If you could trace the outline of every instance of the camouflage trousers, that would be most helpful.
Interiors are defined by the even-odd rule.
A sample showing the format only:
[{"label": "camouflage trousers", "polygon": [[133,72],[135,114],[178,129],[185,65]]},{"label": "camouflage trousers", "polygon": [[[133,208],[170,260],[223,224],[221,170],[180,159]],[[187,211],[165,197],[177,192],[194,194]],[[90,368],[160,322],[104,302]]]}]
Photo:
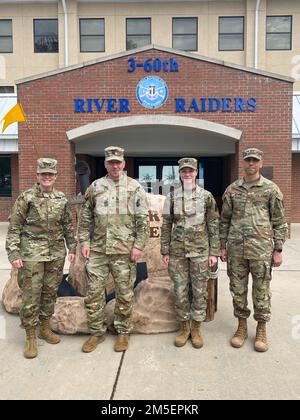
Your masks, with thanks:
[{"label": "camouflage trousers", "polygon": [[64,259],[56,259],[58,260],[44,262],[34,261],[23,261],[23,267],[18,272],[18,284],[22,292],[22,301],[20,311],[21,326],[26,329],[35,328],[38,324],[39,319],[50,319],[54,311],[54,306],[56,301],[58,288],[62,279],[64,262]]},{"label": "camouflage trousers", "polygon": [[105,288],[110,271],[114,279],[116,298],[114,314],[114,327],[118,333],[129,333],[131,329],[131,322],[130,322],[133,306],[133,300],[134,294],[133,289],[136,277],[136,263],[129,260],[129,255],[108,255],[92,251],[89,259],[86,265],[86,270],[88,279],[87,284],[87,296],[85,299],[85,303],[90,331],[92,335],[96,335],[100,336],[104,334],[107,328],[105,321],[105,307],[106,303],[105,294]]},{"label": "camouflage trousers", "polygon": [[267,322],[270,320],[271,312],[271,299],[270,284],[272,268],[271,264],[271,260],[267,261],[259,260],[249,260],[239,257],[229,257],[228,262],[227,269],[230,280],[230,289],[233,299],[234,314],[236,317],[247,318],[249,317],[251,312],[248,306],[248,301],[247,297],[248,293],[248,282],[249,272],[252,276],[252,296],[254,311],[254,319],[257,321]]},{"label": "camouflage trousers", "polygon": [[[171,278],[174,284],[175,300],[175,309],[178,321],[185,321],[191,318],[196,321],[204,321],[206,317],[207,299],[208,264],[208,257],[190,257],[192,258],[170,256],[170,260],[168,270]],[[189,294],[190,288],[191,288],[192,293],[191,300]]]}]

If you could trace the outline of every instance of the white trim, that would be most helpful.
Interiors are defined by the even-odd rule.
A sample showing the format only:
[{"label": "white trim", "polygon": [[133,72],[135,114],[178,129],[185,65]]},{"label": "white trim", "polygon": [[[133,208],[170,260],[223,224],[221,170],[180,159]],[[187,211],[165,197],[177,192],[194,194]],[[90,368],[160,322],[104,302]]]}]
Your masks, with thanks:
[{"label": "white trim", "polygon": [[68,13],[67,9],[66,2],[65,0],[62,0],[62,4],[64,12],[64,39],[65,43],[64,48],[64,59],[65,67],[68,67],[69,63],[69,53],[68,34]]},{"label": "white trim", "polygon": [[255,17],[255,22],[254,41],[254,68],[257,69],[258,67],[258,57],[259,39],[259,14],[260,0],[256,0]]},{"label": "white trim", "polygon": [[36,80],[64,73],[64,72],[71,71],[100,63],[105,62],[132,55],[151,50],[156,50],[200,61],[208,62],[219,65],[262,76],[281,80],[294,83],[294,78],[269,72],[261,70],[253,69],[252,67],[248,67],[232,63],[225,62],[225,61],[202,56],[194,53],[190,53],[177,50],[152,44],[147,46],[102,57],[89,61],[67,67],[62,69],[58,69],[44,73],[24,78],[15,81],[16,85]]},{"label": "white trim", "polygon": [[82,141],[86,137],[100,131],[107,131],[126,127],[141,126],[173,126],[190,128],[219,134],[230,139],[234,139],[235,141],[239,141],[242,135],[242,131],[220,124],[204,120],[186,117],[159,115],[142,115],[140,116],[136,116],[116,118],[90,123],[68,131],[66,132],[67,138],[75,143]]},{"label": "white trim", "polygon": [[18,153],[18,139],[14,138],[0,138],[0,155],[3,154],[7,154],[14,153],[12,154]]},{"label": "white trim", "polygon": [[292,153],[296,153],[294,152],[300,153],[300,138],[293,138],[292,141]]}]

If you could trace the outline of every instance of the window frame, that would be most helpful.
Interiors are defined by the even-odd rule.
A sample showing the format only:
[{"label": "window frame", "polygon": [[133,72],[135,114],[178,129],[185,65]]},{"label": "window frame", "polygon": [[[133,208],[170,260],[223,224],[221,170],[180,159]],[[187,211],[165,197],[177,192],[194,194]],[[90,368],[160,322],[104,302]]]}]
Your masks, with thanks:
[{"label": "window frame", "polygon": [[12,197],[12,163],[12,159],[11,155],[9,155],[3,154],[5,155],[0,155],[0,161],[2,157],[3,158],[7,158],[9,159],[10,177],[10,188],[8,192],[8,194],[3,194],[0,187],[0,198],[8,198]]},{"label": "window frame", "polygon": [[[125,47],[126,51],[130,51],[131,49],[127,49],[127,37],[130,36],[149,36],[150,38],[150,43],[145,45],[151,45],[152,39],[152,18],[150,17],[140,17],[128,18],[127,16],[126,20],[125,25]],[[149,35],[144,33],[145,34],[140,34],[128,35],[128,21],[131,20],[136,20],[134,21],[141,20],[149,20],[150,22],[150,33]],[[136,47],[139,48],[141,47]],[[133,49],[135,48],[131,48]]]},{"label": "window frame", "polygon": [[[12,85],[0,85],[0,97],[2,94],[7,95],[14,95],[15,97],[15,87]],[[9,91],[6,91],[4,90],[6,89]],[[11,91],[8,90],[13,90]]]},{"label": "window frame", "polygon": [[[33,52],[39,54],[45,54],[43,53],[50,54],[55,54],[59,53],[59,29],[58,24],[59,26],[59,22],[58,18],[34,18],[33,21]],[[36,51],[36,45],[35,41],[36,37],[35,32],[35,22],[37,22],[38,21],[56,21],[57,23],[57,51]],[[38,34],[37,36],[39,36]]]},{"label": "window frame", "polygon": [[[79,18],[79,33],[80,49],[80,53],[92,53],[105,52],[105,18]],[[82,35],[81,30],[81,21],[93,21],[91,20],[98,21],[103,21],[103,35],[88,34]],[[82,50],[82,38],[86,37],[90,37],[91,36],[96,36],[100,38],[101,40],[103,37],[103,50],[90,51],[88,50]]]},{"label": "window frame", "polygon": [[[180,35],[179,36],[191,35],[195,35],[196,37],[196,50],[186,49],[180,51],[193,52],[198,51],[198,47],[199,47],[198,43],[199,25],[199,20],[197,16],[191,16],[187,17],[172,17],[172,48],[174,48],[174,36]],[[190,33],[174,34],[174,22],[177,20],[186,20],[189,19],[195,19],[196,21],[196,33]]]},{"label": "window frame", "polygon": [[[234,51],[245,51],[245,16],[219,16],[218,19],[218,51]],[[221,49],[220,46],[220,40],[222,35],[240,35],[242,34],[243,36],[242,40],[243,38],[242,48],[240,49]],[[226,19],[228,18],[232,19],[234,18],[238,18],[243,20],[243,31],[242,33],[234,32],[221,33],[221,28],[220,30],[221,23],[221,19]]]},{"label": "window frame", "polygon": [[[269,15],[267,16],[266,17],[266,40],[265,38],[266,51],[292,51],[292,44],[293,24],[293,15]],[[272,18],[273,17],[289,17],[290,19],[290,32],[268,32],[267,29],[268,18]],[[287,48],[281,49],[283,48],[268,48],[267,45],[268,34],[290,34],[290,48],[286,49]]]},{"label": "window frame", "polygon": [[1,54],[9,54],[13,53],[13,19],[0,19],[0,22],[5,22],[3,21],[10,22],[11,24],[11,35],[0,35],[0,38],[11,38],[11,51],[0,51]]}]

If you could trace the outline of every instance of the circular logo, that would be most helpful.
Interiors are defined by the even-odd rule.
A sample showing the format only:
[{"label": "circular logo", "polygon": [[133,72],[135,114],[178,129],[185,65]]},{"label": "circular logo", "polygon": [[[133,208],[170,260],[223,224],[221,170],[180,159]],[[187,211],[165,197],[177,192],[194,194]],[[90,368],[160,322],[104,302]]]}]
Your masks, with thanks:
[{"label": "circular logo", "polygon": [[168,97],[168,86],[164,80],[157,76],[150,76],[142,79],[138,84],[136,90],[136,96],[140,104],[145,107],[149,109],[154,109],[158,108],[163,105],[166,101]]}]

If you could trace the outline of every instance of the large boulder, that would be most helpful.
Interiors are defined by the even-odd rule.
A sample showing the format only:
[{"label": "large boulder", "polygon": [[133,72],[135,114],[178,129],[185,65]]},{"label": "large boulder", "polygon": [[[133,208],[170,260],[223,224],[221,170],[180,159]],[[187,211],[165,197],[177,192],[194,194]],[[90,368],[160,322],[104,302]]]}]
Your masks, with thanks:
[{"label": "large boulder", "polygon": [[7,282],[4,288],[2,295],[2,302],[6,311],[13,314],[18,314],[21,304],[22,296],[22,292],[19,287],[18,284],[17,280],[18,276],[18,271],[17,269],[13,269],[12,268],[10,277]]},{"label": "large boulder", "polygon": [[[150,229],[150,240],[144,251],[143,261],[147,261],[148,279],[139,283],[135,289],[134,306],[132,320],[134,333],[143,333],[147,334],[173,331],[177,329],[178,325],[175,318],[173,285],[168,275],[167,269],[162,264],[160,252],[160,232],[162,221],[162,212],[165,196],[148,194]],[[55,306],[55,312],[51,320],[52,326],[54,330],[63,334],[89,333],[83,297],[59,297]],[[3,296],[3,301],[6,311],[13,313],[18,313],[21,302],[21,292],[17,283],[17,270],[12,270],[11,277],[4,289]],[[85,263],[78,246],[76,262],[70,268],[68,280],[78,292],[84,296],[86,295],[86,284]],[[209,300],[210,304],[208,320],[213,319],[216,294],[216,282],[210,280],[209,293]],[[106,304],[105,312],[108,329],[113,329],[115,298]],[[107,294],[111,293],[114,289],[112,277],[110,275],[107,286]]]},{"label": "large boulder", "polygon": [[149,279],[142,282],[136,287],[135,292],[134,308],[132,317],[133,331],[135,333],[145,333],[143,334],[170,332],[178,329],[178,324],[176,320],[174,309],[174,295],[171,282],[169,277],[160,277],[162,278]]},{"label": "large boulder", "polygon": [[164,196],[160,195],[147,194],[148,205],[149,209],[150,237],[148,244],[145,248],[144,253],[144,259],[147,263],[147,270],[150,278],[155,277],[164,277],[168,276],[167,268],[163,265],[160,250],[160,239],[162,220],[162,215],[165,198]]},{"label": "large boulder", "polygon": [[89,333],[89,329],[87,324],[87,320],[83,297],[58,297],[55,306],[55,311],[51,319],[51,326],[53,330],[63,334]]},{"label": "large boulder", "polygon": [[77,245],[76,252],[76,258],[74,263],[70,264],[68,280],[75,290],[77,290],[82,296],[86,296],[87,290],[87,279],[85,267],[85,260],[82,255],[81,252],[80,247],[81,246]]},{"label": "large boulder", "polygon": [[[132,333],[143,333],[145,334],[175,331],[178,327],[173,309],[174,302],[174,298],[168,277],[154,282],[148,279],[141,282],[135,289],[135,294],[132,321]],[[55,311],[51,319],[51,326],[54,331],[64,334],[89,333],[89,331],[83,297],[63,297],[56,300]],[[114,298],[106,304],[105,313],[106,323],[109,330],[113,330],[113,325],[115,302]]]}]

